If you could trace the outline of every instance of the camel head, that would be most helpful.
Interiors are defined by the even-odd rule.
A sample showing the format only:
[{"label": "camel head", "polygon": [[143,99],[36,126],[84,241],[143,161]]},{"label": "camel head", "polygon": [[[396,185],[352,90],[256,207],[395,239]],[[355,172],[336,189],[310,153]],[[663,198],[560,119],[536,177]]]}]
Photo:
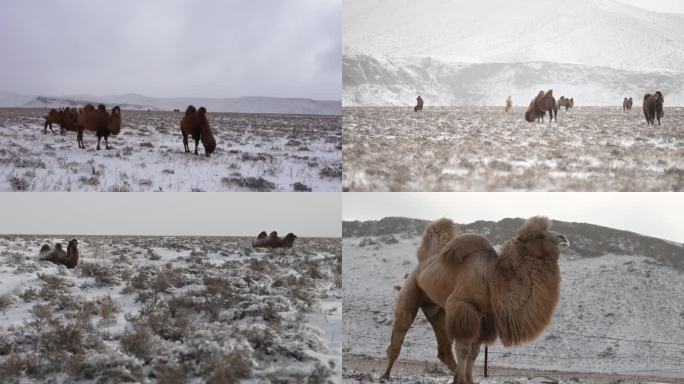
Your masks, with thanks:
[{"label": "camel head", "polygon": [[294,240],[298,237],[292,233],[288,233],[284,238],[284,240],[288,242],[289,244],[293,244]]},{"label": "camel head", "polygon": [[[69,254],[74,251],[78,252],[77,248],[78,242],[76,239],[71,239],[73,240],[70,240],[67,246],[67,254]],[[61,243],[60,246],[61,248]]]},{"label": "camel head", "polygon": [[570,246],[568,239],[563,235],[550,230],[551,224],[550,220],[546,217],[540,216],[536,216],[529,219],[519,230],[514,240],[517,244],[518,248],[525,254],[540,259],[549,258],[553,260],[557,260],[560,253],[560,246]]},{"label": "camel head", "polygon": [[121,114],[120,107],[118,106],[114,106],[111,112],[109,127],[113,135],[117,135],[120,133],[121,127]]},{"label": "camel head", "polygon": [[423,234],[423,238],[420,246],[417,252],[417,257],[420,262],[427,259],[434,255],[438,254],[441,249],[460,232],[456,224],[452,220],[445,218],[441,218],[427,226]]},{"label": "camel head", "polygon": [[656,90],[655,95],[656,100],[661,100],[659,101],[664,102],[664,98],[663,94],[659,91],[657,91]]}]

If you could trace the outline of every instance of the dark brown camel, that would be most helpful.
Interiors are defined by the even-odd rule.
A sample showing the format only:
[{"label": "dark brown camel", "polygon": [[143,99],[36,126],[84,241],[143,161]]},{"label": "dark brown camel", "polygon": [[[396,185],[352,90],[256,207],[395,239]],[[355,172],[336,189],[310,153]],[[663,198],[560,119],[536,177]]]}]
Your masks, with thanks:
[{"label": "dark brown camel", "polygon": [[421,96],[418,96],[416,99],[417,103],[415,107],[414,105],[414,112],[422,112],[423,108],[423,104],[424,104],[423,100]]},{"label": "dark brown camel", "polygon": [[555,119],[557,123],[558,104],[553,96],[552,90],[550,90],[545,93],[541,91],[537,98],[535,99],[534,104],[536,109],[540,111],[549,112],[550,123]]},{"label": "dark brown camel", "polygon": [[647,124],[654,124],[655,119],[657,119],[659,125],[661,125],[660,120],[664,115],[663,107],[664,101],[664,97],[660,91],[656,91],[654,95],[648,94],[644,95],[643,109]]},{"label": "dark brown camel", "polygon": [[297,236],[292,233],[288,233],[285,237],[281,238],[277,236],[277,232],[273,231],[270,235],[266,236],[266,232],[262,231],[252,243],[253,248],[292,248],[294,242]]},{"label": "dark brown camel", "polygon": [[200,139],[205,149],[205,155],[208,157],[216,149],[216,141],[210,128],[208,120],[206,116],[206,110],[203,106],[197,110],[194,106],[189,105],[181,122],[181,132],[183,136],[184,149],[186,153],[190,152],[188,141],[188,136],[191,136],[195,142],[195,149],[194,153],[198,156],[198,148]]}]

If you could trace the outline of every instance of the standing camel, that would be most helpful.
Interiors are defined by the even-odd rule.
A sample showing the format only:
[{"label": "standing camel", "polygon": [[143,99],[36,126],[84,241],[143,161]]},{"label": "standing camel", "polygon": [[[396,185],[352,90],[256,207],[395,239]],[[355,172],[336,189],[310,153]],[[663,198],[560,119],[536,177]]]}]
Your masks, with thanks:
[{"label": "standing camel", "polygon": [[[472,384],[472,369],[482,343],[491,344],[498,338],[504,346],[514,346],[529,342],[542,333],[550,321],[559,298],[560,286],[560,272],[558,261],[561,246],[570,245],[565,236],[550,230],[551,224],[548,218],[536,216],[529,219],[519,230],[516,237],[505,242],[499,255],[484,236],[467,233],[462,235],[449,219],[438,220],[427,227],[418,251],[418,265],[406,280],[398,296],[390,344],[387,350],[388,364],[382,379],[389,379],[392,366],[398,357],[405,335],[413,322],[419,309],[423,311],[434,330],[438,346],[438,356],[454,373],[454,384]],[[458,365],[454,362],[451,347],[455,343]]]},{"label": "standing camel", "polygon": [[414,105],[414,112],[422,112],[423,108],[423,104],[424,104],[423,100],[421,96],[418,96],[416,99],[417,103],[415,107]]},{"label": "standing camel", "polygon": [[512,97],[511,98],[510,94],[506,100],[506,103],[505,112],[508,113],[512,111],[513,106]]}]

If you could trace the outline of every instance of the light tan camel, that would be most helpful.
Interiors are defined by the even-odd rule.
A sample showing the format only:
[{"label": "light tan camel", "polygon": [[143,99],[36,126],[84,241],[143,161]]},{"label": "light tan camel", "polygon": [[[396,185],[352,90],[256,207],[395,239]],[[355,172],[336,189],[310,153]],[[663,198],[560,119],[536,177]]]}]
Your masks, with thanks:
[{"label": "light tan camel", "polygon": [[[560,276],[558,261],[561,245],[570,245],[564,236],[550,230],[551,222],[545,217],[532,217],[519,230],[516,237],[505,242],[499,256],[485,237],[477,234],[459,234],[456,226],[447,219],[440,219],[426,228],[418,253],[419,263],[407,279],[398,295],[390,345],[387,350],[388,365],[382,379],[389,379],[392,366],[399,354],[405,335],[415,319],[418,309],[422,308],[437,337],[438,356],[454,373],[454,384],[472,384],[472,368],[482,343],[490,344],[498,338],[504,346],[520,345],[537,337],[549,323],[559,298]],[[458,365],[454,362],[451,346],[455,343]]]},{"label": "light tan camel", "polygon": [[511,98],[510,94],[506,100],[506,104],[505,111],[506,113],[510,113],[512,110],[513,106],[512,97]]}]

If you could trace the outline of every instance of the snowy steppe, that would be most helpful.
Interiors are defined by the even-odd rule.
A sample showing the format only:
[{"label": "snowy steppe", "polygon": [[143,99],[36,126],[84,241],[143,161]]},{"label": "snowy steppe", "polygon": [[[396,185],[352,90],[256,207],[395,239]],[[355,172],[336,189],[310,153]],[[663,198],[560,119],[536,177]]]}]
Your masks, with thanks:
[{"label": "snowy steppe", "polygon": [[[341,375],[341,248],[339,239],[297,239],[292,250],[271,252],[251,250],[250,238],[224,237],[178,237],[22,236],[0,235],[0,382],[25,383],[114,383],[125,382],[148,383],[338,383]],[[79,240],[81,263],[73,270],[38,260],[38,250],[43,243],[65,242],[73,237]]]},{"label": "snowy steppe", "polygon": [[[121,134],[110,137],[111,150],[96,150],[97,137],[91,131],[84,134],[86,149],[78,149],[75,132],[59,133],[59,126],[52,125],[57,133],[42,133],[47,109],[23,109],[0,109],[0,130],[6,144],[0,151],[0,191],[309,191],[339,191],[341,176],[341,116],[274,114],[247,114],[208,112],[209,122],[217,142],[217,150],[209,157],[204,156],[204,148],[200,142],[199,156],[184,152],[180,127],[183,112],[137,111],[123,110]],[[190,146],[194,151],[194,142],[190,139]]]},{"label": "snowy steppe", "polygon": [[559,111],[556,121],[549,124],[548,115],[544,123],[527,123],[524,118],[525,108],[515,107],[511,113],[505,113],[503,107],[425,107],[422,113],[414,113],[411,107],[345,107],[343,113],[343,189],[353,191],[638,191],[682,191],[684,185],[684,107],[666,107],[661,126],[648,125],[638,107],[624,112],[621,107],[579,107]]},{"label": "snowy steppe", "polygon": [[549,0],[531,2],[523,0],[443,1],[435,0],[415,1],[349,0],[343,6],[343,106],[370,106],[411,105],[419,93],[428,105],[438,106],[459,105],[502,105],[509,94],[517,105],[525,107],[540,89],[553,89],[556,96],[574,97],[576,105],[591,106],[621,105],[623,97],[632,97],[639,106],[644,94],[660,89],[665,95],[666,106],[684,105],[684,15],[651,12],[611,0],[579,0],[575,1]]},{"label": "snowy steppe", "polygon": [[[498,342],[489,348],[490,378],[483,378],[481,366],[475,372],[477,381],[484,384],[505,383],[614,383],[681,382],[684,378],[684,249],[681,244],[589,224],[556,222],[553,229],[568,235],[572,246],[562,251],[560,265],[562,278],[560,300],[550,326],[538,339],[523,347],[503,348]],[[343,346],[344,364],[343,383],[377,382],[384,369],[385,350],[389,342],[395,297],[393,286],[400,285],[416,263],[415,253],[425,221],[401,218],[388,218],[375,222],[343,222],[343,294],[345,342]],[[437,360],[434,333],[420,313],[408,334],[392,378],[394,383],[446,383],[452,380],[447,368]],[[496,223],[483,221],[461,226],[464,231],[484,234],[499,248],[505,238],[509,238],[524,221],[520,219],[506,219]],[[475,364],[483,365],[483,351]]]}]

